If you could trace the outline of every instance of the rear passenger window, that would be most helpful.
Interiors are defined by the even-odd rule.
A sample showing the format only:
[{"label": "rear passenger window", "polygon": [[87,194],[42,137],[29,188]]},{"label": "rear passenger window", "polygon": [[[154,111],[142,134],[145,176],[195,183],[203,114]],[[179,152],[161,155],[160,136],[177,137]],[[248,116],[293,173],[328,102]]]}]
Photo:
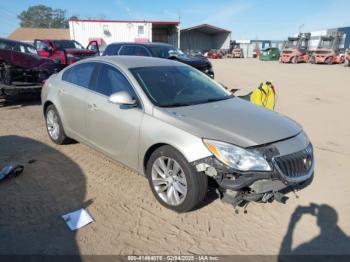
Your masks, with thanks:
[{"label": "rear passenger window", "polygon": [[99,74],[96,86],[95,91],[106,96],[109,96],[114,93],[121,91],[125,91],[129,93],[132,97],[136,97],[132,87],[129,82],[126,78],[120,71],[113,67],[105,64],[101,64],[100,67]]},{"label": "rear passenger window", "polygon": [[119,54],[119,55],[123,55],[140,56],[149,56],[149,55],[146,49],[142,46],[131,45],[129,46],[123,46]]},{"label": "rear passenger window", "polygon": [[114,44],[110,45],[106,48],[104,56],[105,55],[110,56],[117,55],[120,48],[120,45],[112,45]]},{"label": "rear passenger window", "polygon": [[62,80],[71,83],[87,88],[89,88],[93,72],[95,67],[95,63],[82,63],[84,64],[79,64],[74,66],[67,70],[63,73]]}]

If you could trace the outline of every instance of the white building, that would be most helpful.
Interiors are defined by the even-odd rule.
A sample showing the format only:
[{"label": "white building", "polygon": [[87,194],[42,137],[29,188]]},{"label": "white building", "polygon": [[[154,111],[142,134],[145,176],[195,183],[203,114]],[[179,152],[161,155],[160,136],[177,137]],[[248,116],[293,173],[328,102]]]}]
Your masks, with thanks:
[{"label": "white building", "polygon": [[87,46],[90,41],[96,40],[102,50],[109,44],[115,42],[162,42],[171,44],[178,48],[180,39],[179,34],[179,22],[171,21],[131,21],[109,20],[88,20],[74,19],[69,21],[69,25],[70,37],[85,46]]}]

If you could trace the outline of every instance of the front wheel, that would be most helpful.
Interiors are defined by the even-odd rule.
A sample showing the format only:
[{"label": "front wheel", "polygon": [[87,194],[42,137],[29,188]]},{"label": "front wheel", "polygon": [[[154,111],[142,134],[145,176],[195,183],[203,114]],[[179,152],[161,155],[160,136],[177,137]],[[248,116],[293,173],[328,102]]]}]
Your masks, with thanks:
[{"label": "front wheel", "polygon": [[164,206],[177,212],[187,212],[195,208],[204,198],[207,192],[208,186],[208,181],[206,175],[197,172],[194,167],[190,165],[180,152],[169,146],[163,146],[154,151],[147,164],[146,173],[152,191],[156,199]]},{"label": "front wheel", "polygon": [[309,58],[309,63],[314,64],[315,64],[315,60],[316,61],[314,56],[311,56],[310,60]]},{"label": "front wheel", "polygon": [[72,141],[71,140],[71,139],[67,137],[64,131],[62,123],[58,113],[57,110],[54,105],[49,105],[46,110],[45,115],[46,125],[49,136],[51,140],[55,143],[60,145],[62,144],[66,144]]},{"label": "front wheel", "polygon": [[292,59],[292,63],[295,64],[299,63],[298,62],[298,60],[297,56],[294,56]]},{"label": "front wheel", "polygon": [[332,65],[333,61],[332,57],[328,57],[325,61],[325,64],[330,65]]}]

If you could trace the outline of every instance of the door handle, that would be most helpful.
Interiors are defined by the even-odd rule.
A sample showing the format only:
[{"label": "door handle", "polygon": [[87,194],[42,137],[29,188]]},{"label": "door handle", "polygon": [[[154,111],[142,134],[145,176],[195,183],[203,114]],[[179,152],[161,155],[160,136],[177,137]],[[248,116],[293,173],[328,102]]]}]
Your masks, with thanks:
[{"label": "door handle", "polygon": [[90,111],[97,111],[98,109],[96,105],[97,104],[92,103],[94,104],[88,104],[88,109],[89,107]]}]

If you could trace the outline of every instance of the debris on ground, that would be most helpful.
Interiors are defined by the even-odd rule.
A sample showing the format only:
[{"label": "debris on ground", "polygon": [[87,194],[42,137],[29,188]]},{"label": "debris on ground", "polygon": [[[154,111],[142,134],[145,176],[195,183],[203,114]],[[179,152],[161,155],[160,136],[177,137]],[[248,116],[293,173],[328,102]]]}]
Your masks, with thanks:
[{"label": "debris on ground", "polygon": [[84,209],[79,209],[79,210],[72,212],[62,216],[62,217],[70,229],[72,231],[76,230],[85,226],[88,224],[92,223],[94,221],[93,219],[88,212]]},{"label": "debris on ground", "polygon": [[24,169],[24,167],[23,165],[15,164],[11,164],[6,166],[0,171],[0,181],[6,178],[7,177],[12,176],[16,176],[22,173]]}]

